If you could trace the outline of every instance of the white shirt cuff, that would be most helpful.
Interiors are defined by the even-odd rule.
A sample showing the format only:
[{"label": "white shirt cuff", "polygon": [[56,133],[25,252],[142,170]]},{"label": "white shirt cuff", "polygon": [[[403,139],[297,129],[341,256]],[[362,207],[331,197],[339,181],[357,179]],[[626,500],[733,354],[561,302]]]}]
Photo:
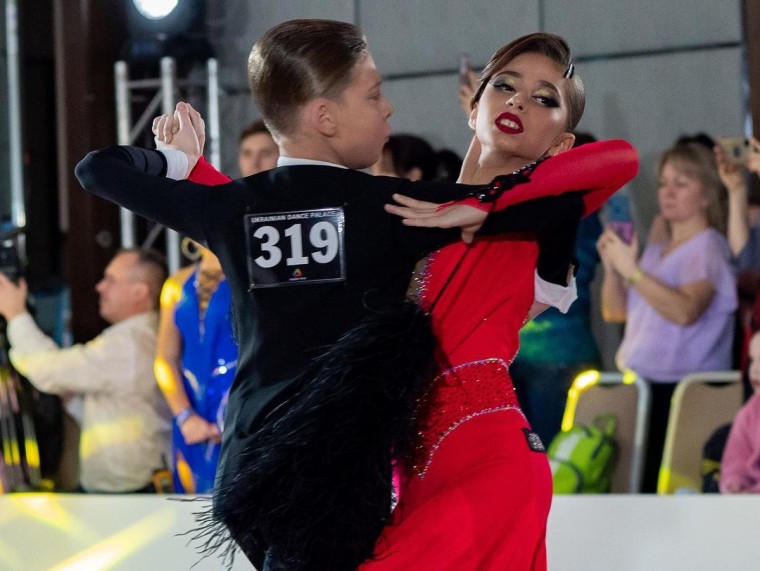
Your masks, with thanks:
[{"label": "white shirt cuff", "polygon": [[575,276],[572,276],[569,285],[565,287],[544,280],[535,272],[534,277],[535,301],[555,307],[563,314],[567,312],[572,304],[577,298],[577,286]]},{"label": "white shirt cuff", "polygon": [[188,177],[189,161],[185,153],[176,149],[163,149],[158,151],[162,153],[165,157],[167,162],[167,167],[166,178],[177,180],[182,180]]}]

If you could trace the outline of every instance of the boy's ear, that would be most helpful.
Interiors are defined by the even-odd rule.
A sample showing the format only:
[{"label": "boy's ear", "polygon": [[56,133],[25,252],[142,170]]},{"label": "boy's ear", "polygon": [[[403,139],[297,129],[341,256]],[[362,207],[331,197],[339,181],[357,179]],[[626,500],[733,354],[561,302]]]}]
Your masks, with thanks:
[{"label": "boy's ear", "polygon": [[306,104],[304,112],[304,118],[309,126],[324,136],[331,137],[335,136],[337,127],[334,117],[333,109],[334,103],[328,99],[324,98],[316,98]]}]

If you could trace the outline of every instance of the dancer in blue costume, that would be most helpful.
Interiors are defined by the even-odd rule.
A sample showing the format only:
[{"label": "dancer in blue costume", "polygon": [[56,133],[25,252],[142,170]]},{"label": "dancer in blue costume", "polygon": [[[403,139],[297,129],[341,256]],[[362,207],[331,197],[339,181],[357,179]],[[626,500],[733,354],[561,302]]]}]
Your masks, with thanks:
[{"label": "dancer in blue costume", "polygon": [[165,283],[161,300],[161,322],[155,370],[156,376],[175,417],[172,447],[175,491],[179,493],[210,493],[213,488],[220,449],[221,435],[228,394],[236,367],[238,350],[233,335],[230,317],[230,290],[215,256],[205,249],[201,249],[202,257],[198,263],[180,270]]}]

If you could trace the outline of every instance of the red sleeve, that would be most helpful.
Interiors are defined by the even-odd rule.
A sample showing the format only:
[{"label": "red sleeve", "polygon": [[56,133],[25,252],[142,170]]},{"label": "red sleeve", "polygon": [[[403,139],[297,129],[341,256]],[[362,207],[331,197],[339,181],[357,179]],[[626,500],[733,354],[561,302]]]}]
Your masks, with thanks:
[{"label": "red sleeve", "polygon": [[201,156],[187,179],[191,181],[209,186],[215,186],[225,184],[233,180],[221,172],[207,162],[203,156]]},{"label": "red sleeve", "polygon": [[[541,162],[530,175],[530,180],[502,193],[496,200],[495,210],[502,210],[507,207],[530,199],[554,195],[559,195],[569,191],[583,191],[584,217],[598,209],[611,195],[634,177],[638,172],[639,165],[638,154],[635,148],[624,140],[610,140],[586,144],[558,154]],[[482,203],[474,198],[469,198],[461,202],[486,210],[491,210],[491,204],[487,202]]]}]

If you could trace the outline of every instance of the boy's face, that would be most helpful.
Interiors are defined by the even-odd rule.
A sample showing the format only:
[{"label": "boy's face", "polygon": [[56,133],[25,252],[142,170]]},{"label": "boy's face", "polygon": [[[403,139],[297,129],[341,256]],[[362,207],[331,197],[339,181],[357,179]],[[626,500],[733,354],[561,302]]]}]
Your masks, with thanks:
[{"label": "boy's face", "polygon": [[335,120],[338,126],[337,135],[334,144],[345,166],[355,169],[364,169],[377,162],[390,135],[388,120],[393,111],[391,104],[381,92],[382,79],[378,73],[373,58],[369,54],[357,63],[353,71],[353,79],[344,90],[340,99],[335,100]]}]

